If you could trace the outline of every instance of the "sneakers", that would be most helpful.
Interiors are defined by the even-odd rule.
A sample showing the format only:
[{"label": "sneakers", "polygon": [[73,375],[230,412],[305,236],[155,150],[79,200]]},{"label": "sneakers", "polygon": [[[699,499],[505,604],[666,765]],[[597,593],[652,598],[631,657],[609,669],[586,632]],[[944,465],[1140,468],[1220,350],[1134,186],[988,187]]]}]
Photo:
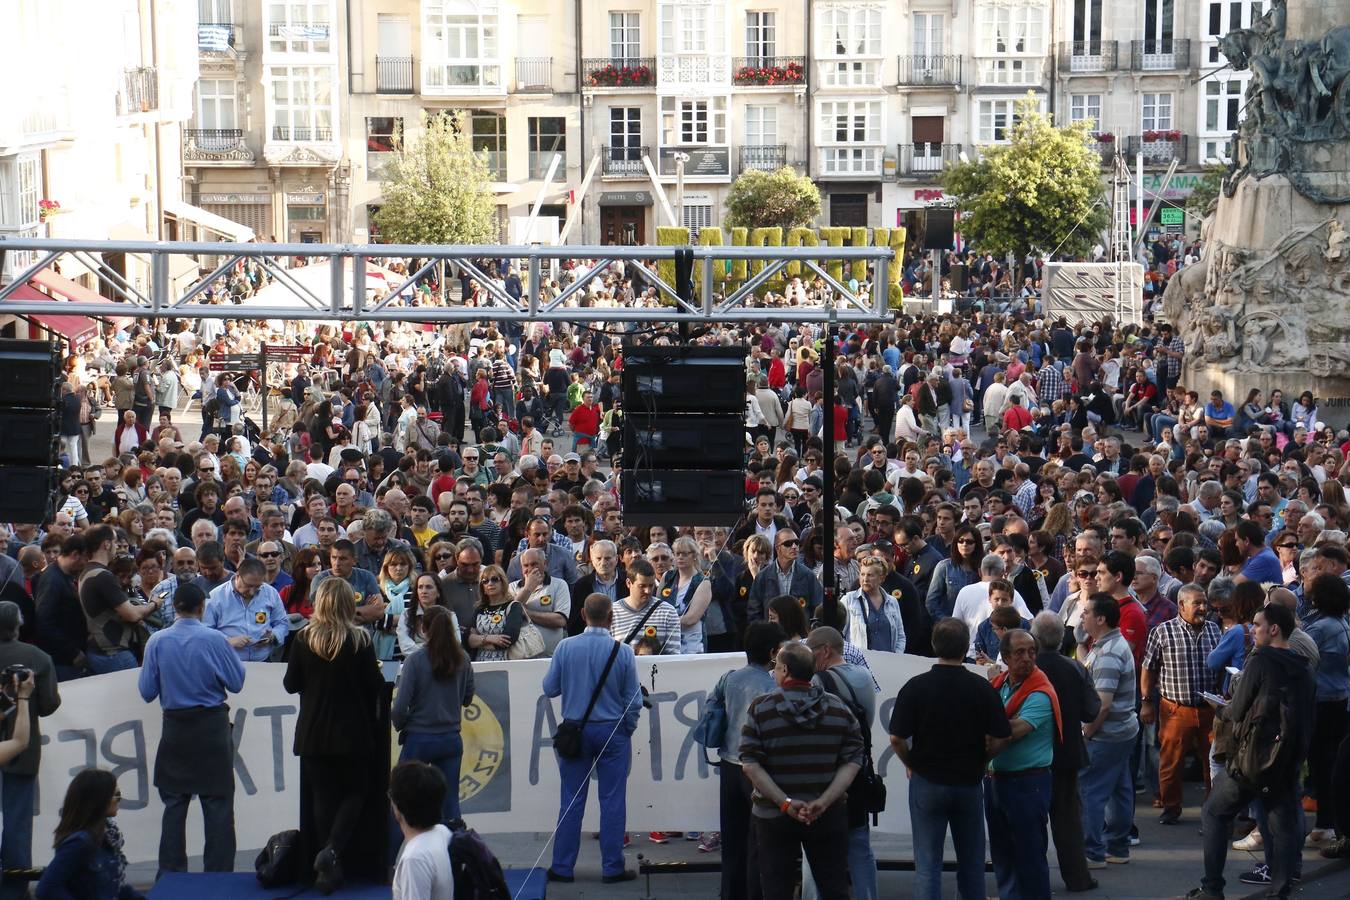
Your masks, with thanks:
[{"label": "sneakers", "polygon": [[685,832],[683,836],[686,841],[694,842],[701,841],[703,835],[699,832],[692,832]]},{"label": "sneakers", "polygon": [[1086,858],[1086,868],[1090,870],[1106,869],[1107,863],[1105,859],[1097,860],[1090,858]]},{"label": "sneakers", "polygon": [[1320,846],[1335,841],[1337,837],[1335,830],[1330,828],[1315,828],[1308,834],[1304,845],[1310,848]]},{"label": "sneakers", "polygon": [[720,851],[722,842],[720,832],[715,831],[706,833],[703,838],[699,843],[698,848],[699,852],[709,853]]},{"label": "sneakers", "polygon": [[659,844],[666,844],[669,840],[668,834],[665,832],[654,831],[649,833],[649,839],[652,843]]},{"label": "sneakers", "polygon": [[1231,843],[1233,850],[1252,852],[1263,849],[1263,839],[1258,829],[1254,830],[1245,837]]},{"label": "sneakers", "polygon": [[1350,838],[1341,837],[1323,846],[1320,851],[1320,856],[1329,859],[1335,859],[1350,858]]},{"label": "sneakers", "polygon": [[1210,892],[1203,888],[1195,888],[1177,900],[1224,900],[1223,894],[1215,894]]},{"label": "sneakers", "polygon": [[1240,883],[1255,885],[1268,885],[1273,882],[1269,874],[1268,866],[1264,864],[1257,864],[1251,871],[1242,873],[1239,877]]},{"label": "sneakers", "polygon": [[1126,856],[1117,856],[1108,854],[1104,860],[1109,864],[1122,865],[1130,863],[1130,857]]},{"label": "sneakers", "polygon": [[1164,810],[1157,821],[1161,825],[1177,825],[1180,820],[1180,812],[1177,810]]}]

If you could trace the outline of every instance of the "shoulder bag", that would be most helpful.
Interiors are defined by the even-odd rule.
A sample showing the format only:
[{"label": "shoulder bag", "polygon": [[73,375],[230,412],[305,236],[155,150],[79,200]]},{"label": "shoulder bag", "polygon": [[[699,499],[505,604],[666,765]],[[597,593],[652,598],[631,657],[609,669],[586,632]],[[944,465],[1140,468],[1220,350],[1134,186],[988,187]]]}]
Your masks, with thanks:
[{"label": "shoulder bag", "polygon": [[516,640],[512,642],[507,651],[507,660],[513,660],[534,659],[543,656],[545,649],[545,641],[539,629],[529,618],[527,613],[522,603],[522,612],[523,620],[519,631]]},{"label": "shoulder bag", "polygon": [[660,602],[656,601],[649,604],[647,611],[635,625],[623,642],[616,641],[594,689],[582,718],[578,721],[564,719],[555,730],[553,738],[553,747],[559,756],[566,759],[578,759],[582,754],[582,732],[591,715],[616,659],[621,647],[627,644],[637,635]]},{"label": "shoulder bag", "polygon": [[713,691],[706,699],[701,716],[692,733],[693,739],[706,749],[719,749],[725,745],[727,736],[728,718],[725,700],[725,683],[730,673],[724,673],[718,681]]},{"label": "shoulder bag", "polygon": [[867,723],[864,709],[850,685],[827,668],[821,672],[821,676],[827,676],[832,686],[829,691],[842,699],[843,695],[838,689],[841,684],[851,698],[843,700],[858,721],[864,746],[864,763],[846,792],[850,821],[866,823],[866,818],[870,815],[875,826],[879,815],[886,808],[887,790],[884,781],[875,769],[872,752],[871,731]]}]

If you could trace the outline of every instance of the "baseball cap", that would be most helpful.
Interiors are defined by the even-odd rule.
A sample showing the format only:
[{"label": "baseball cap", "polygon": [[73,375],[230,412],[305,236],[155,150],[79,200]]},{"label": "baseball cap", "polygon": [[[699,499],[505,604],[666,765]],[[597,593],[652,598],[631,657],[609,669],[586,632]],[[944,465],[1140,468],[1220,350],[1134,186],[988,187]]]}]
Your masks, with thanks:
[{"label": "baseball cap", "polygon": [[564,463],[577,462],[578,464],[581,460],[581,457],[575,453],[567,453],[563,459]]}]

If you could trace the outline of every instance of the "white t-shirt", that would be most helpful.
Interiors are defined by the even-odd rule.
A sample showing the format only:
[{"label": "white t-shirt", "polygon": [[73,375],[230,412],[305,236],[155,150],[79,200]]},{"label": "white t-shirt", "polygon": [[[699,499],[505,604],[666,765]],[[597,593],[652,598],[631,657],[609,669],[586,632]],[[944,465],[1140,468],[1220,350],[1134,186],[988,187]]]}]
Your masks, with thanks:
[{"label": "white t-shirt", "polygon": [[[973,654],[974,641],[978,627],[992,612],[989,602],[989,588],[987,582],[977,582],[960,590],[954,603],[952,617],[965,621],[969,629],[971,637],[970,649]],[[1032,616],[1019,592],[1014,591],[1014,607],[1024,619],[1030,620]]]},{"label": "white t-shirt", "polygon": [[450,831],[443,825],[438,824],[432,829],[419,835],[404,843],[397,861],[393,879],[392,894],[394,900],[453,900],[454,891],[449,852]]}]

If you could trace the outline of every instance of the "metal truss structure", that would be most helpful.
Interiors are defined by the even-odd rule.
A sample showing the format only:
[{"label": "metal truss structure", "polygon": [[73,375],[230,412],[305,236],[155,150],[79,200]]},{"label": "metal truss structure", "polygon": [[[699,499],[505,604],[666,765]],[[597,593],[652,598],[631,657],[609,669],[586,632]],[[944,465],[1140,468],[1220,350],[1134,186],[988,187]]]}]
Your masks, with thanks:
[{"label": "metal truss structure", "polygon": [[[98,302],[62,302],[60,314],[99,317],[387,320],[446,323],[488,320],[506,321],[637,322],[697,323],[782,321],[801,322],[884,323],[892,320],[886,298],[894,252],[888,247],[586,246],[489,246],[276,244],[192,242],[93,241],[0,237],[0,252],[34,251],[38,259],[0,289],[0,314],[49,314],[57,311],[50,302],[8,298],[21,284],[65,255],[99,275],[121,299]],[[689,297],[682,297],[654,268],[643,267],[640,276],[657,289],[665,305],[658,307],[584,307],[567,304],[615,261],[657,262],[673,260],[690,253],[700,273]],[[203,293],[226,277],[240,261],[255,261],[276,281],[288,286],[301,303],[297,306],[281,307],[203,301]],[[536,291],[518,301],[482,272],[484,260],[516,260],[528,273],[528,285],[540,285],[547,261],[576,260],[596,261],[555,298],[541,302]],[[410,306],[403,299],[419,280],[444,261],[475,278],[491,297],[488,305]],[[763,307],[752,305],[755,291],[791,263],[800,263],[804,271],[820,277],[834,294],[833,302],[813,306]],[[420,267],[385,296],[372,302],[366,298],[368,260],[392,258],[421,261]],[[827,263],[865,261],[871,268],[872,297],[863,299],[827,271]],[[186,290],[176,289],[170,276],[172,257],[222,259],[213,271],[196,279]],[[328,290],[319,292],[298,282],[284,261],[297,258],[330,263]],[[148,260],[149,285],[138,289],[104,262],[104,254],[118,253]],[[717,293],[717,271],[738,260],[763,263],[762,268],[722,296]]]}]

